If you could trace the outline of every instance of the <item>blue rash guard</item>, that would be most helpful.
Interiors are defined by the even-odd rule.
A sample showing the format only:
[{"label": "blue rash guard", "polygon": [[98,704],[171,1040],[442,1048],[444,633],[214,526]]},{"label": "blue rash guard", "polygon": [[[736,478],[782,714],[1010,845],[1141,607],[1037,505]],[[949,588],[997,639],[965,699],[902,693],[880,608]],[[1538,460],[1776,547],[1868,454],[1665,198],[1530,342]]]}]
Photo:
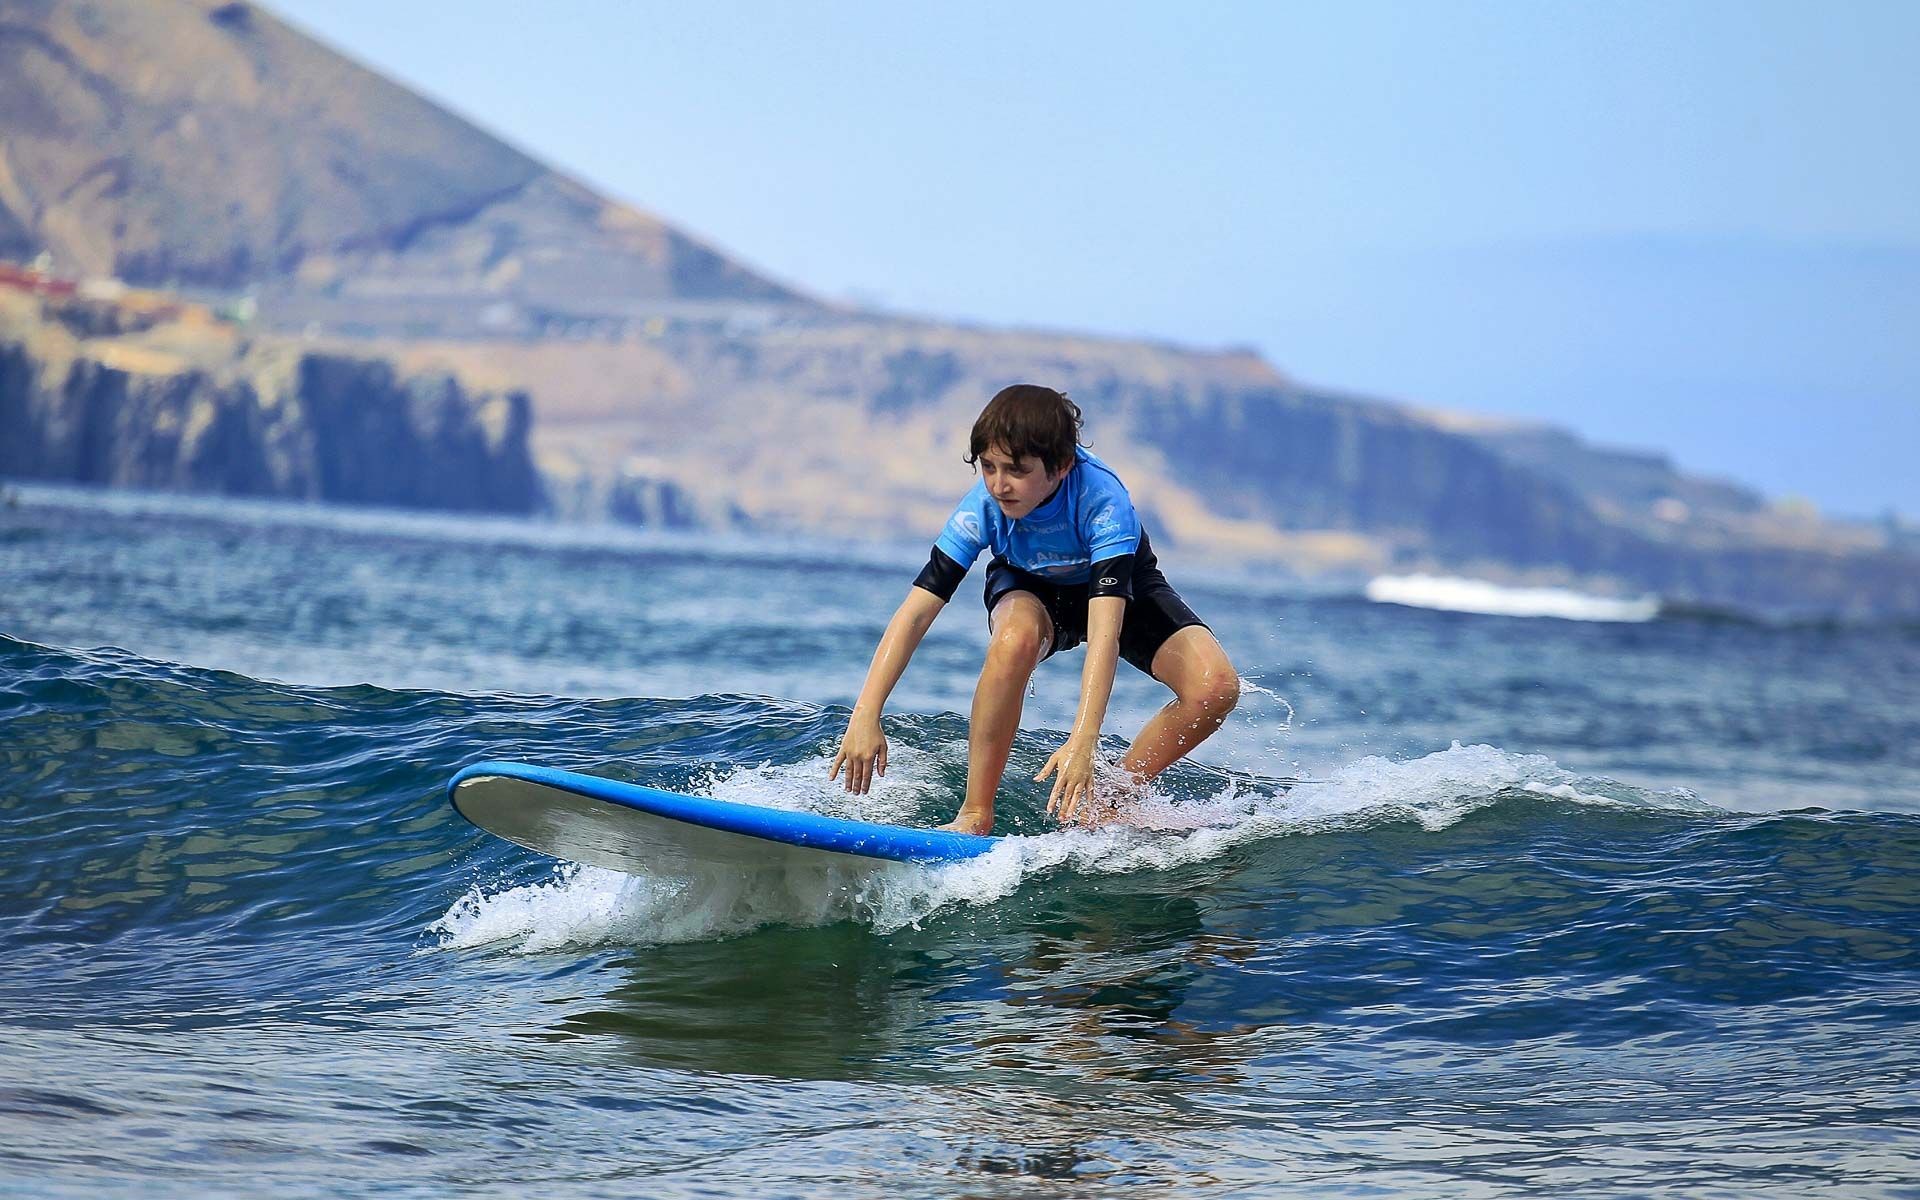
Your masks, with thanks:
[{"label": "blue rash guard", "polygon": [[1033,512],[1016,520],[1006,516],[980,479],[960,502],[934,544],[934,556],[916,584],[947,600],[983,549],[990,549],[996,559],[1054,584],[1087,586],[1091,595],[1131,596],[1132,558],[1142,543],[1141,527],[1128,492],[1113,469],[1083,448],[1075,447],[1075,461],[1052,496]]}]

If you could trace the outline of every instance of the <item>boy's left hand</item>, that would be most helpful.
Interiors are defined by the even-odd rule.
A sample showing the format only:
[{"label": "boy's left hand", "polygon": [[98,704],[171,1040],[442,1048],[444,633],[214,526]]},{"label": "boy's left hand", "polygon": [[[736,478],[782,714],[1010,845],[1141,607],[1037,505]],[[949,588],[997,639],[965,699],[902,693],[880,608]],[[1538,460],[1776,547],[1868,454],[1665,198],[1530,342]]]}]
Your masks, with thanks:
[{"label": "boy's left hand", "polygon": [[1035,777],[1036,781],[1044,781],[1051,775],[1057,774],[1047,808],[1049,815],[1057,811],[1060,821],[1070,821],[1081,804],[1091,799],[1094,768],[1094,747],[1074,740],[1070,740],[1055,752]]}]

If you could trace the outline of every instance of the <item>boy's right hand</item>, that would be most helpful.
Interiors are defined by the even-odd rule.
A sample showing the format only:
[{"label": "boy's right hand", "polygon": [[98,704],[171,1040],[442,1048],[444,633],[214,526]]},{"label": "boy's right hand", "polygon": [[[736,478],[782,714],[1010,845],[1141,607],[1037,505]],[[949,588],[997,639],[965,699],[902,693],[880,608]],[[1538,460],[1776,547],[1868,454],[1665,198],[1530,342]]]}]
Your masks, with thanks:
[{"label": "boy's right hand", "polygon": [[875,775],[885,776],[888,748],[879,720],[856,715],[850,722],[829,774],[830,780],[838,777],[843,765],[846,769],[845,788],[850,793],[867,794]]}]

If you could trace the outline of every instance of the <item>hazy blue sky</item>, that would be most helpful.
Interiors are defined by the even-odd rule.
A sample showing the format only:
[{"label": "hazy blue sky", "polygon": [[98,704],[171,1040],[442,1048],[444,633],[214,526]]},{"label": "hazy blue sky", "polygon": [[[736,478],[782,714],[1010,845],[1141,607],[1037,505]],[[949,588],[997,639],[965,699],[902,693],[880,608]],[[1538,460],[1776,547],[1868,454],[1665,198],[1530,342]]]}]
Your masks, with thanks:
[{"label": "hazy blue sky", "polygon": [[1307,381],[1409,402],[1552,419],[1595,438],[1668,450],[1683,464],[1857,513],[1920,508],[1920,139],[1920,3],[1450,3],[945,5],[886,4],[398,3],[393,0],[273,0],[295,22],[602,190],[660,214],[760,269],[810,291],[931,315],[1257,347],[1281,369]]}]

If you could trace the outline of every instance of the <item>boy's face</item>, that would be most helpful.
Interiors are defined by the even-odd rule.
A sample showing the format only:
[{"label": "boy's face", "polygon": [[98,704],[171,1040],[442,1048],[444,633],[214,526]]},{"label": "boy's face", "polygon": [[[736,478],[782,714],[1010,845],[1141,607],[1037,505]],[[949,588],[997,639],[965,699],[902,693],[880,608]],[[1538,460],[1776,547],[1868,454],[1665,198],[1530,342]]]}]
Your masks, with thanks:
[{"label": "boy's face", "polygon": [[1049,497],[1067,471],[1051,472],[1038,458],[1014,456],[1001,446],[991,446],[979,456],[978,465],[990,496],[998,503],[1007,517],[1017,519],[1030,513]]}]

